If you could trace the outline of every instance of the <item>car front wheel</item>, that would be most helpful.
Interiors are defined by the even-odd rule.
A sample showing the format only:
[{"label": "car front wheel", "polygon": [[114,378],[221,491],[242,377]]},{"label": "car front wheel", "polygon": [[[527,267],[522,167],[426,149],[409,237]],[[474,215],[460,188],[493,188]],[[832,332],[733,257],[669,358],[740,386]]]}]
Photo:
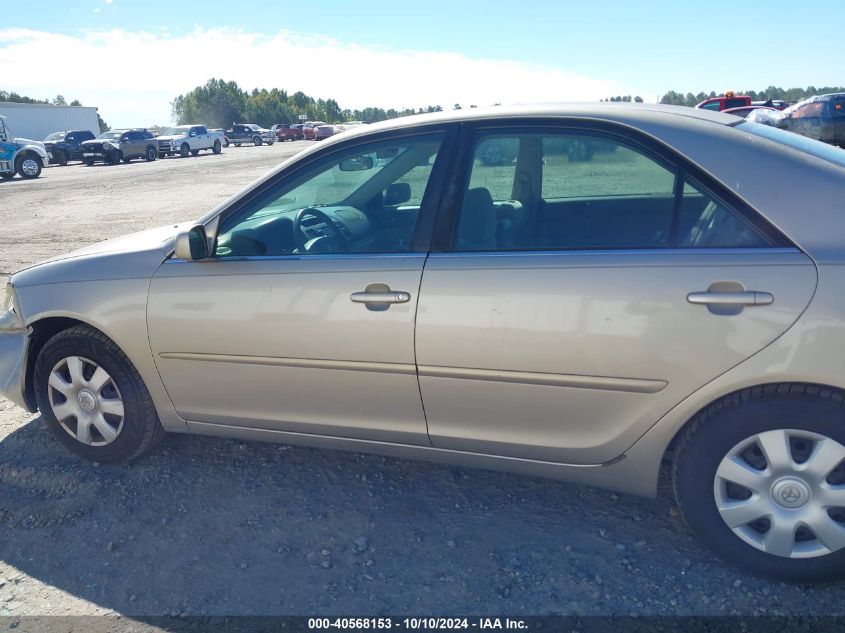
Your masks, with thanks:
[{"label": "car front wheel", "polygon": [[837,390],[812,385],[788,384],[751,388],[724,398],[705,410],[691,424],[678,445],[674,468],[675,490],[682,515],[699,538],[722,558],[756,574],[791,582],[811,582],[845,578],[845,396]]},{"label": "car front wheel", "polygon": [[220,154],[221,152],[221,144],[219,140],[215,140],[212,150],[214,154]]},{"label": "car front wheel", "polygon": [[158,157],[158,153],[156,148],[152,146],[148,146],[145,152],[145,157],[146,161],[150,162],[156,160]]},{"label": "car front wheel", "polygon": [[253,142],[255,146],[259,146],[262,145],[262,141],[261,137],[257,136],[254,136],[253,138]]},{"label": "car front wheel", "polygon": [[59,333],[47,341],[37,359],[35,369],[35,387],[37,404],[52,432],[68,449],[84,458],[100,462],[112,462],[128,460],[140,455],[151,448],[163,434],[151,397],[135,367],[115,343],[99,331],[86,326],[78,326]]}]

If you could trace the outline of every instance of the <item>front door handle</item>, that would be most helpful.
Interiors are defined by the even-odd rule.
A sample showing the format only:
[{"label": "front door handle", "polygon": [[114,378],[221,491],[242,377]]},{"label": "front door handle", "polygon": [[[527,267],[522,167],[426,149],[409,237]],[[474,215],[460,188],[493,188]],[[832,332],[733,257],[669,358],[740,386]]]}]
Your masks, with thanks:
[{"label": "front door handle", "polygon": [[687,295],[687,302],[694,304],[724,306],[748,306],[769,305],[773,303],[774,299],[773,295],[768,292],[755,291],[725,292],[704,291],[700,292],[692,292]]},{"label": "front door handle", "polygon": [[411,297],[410,293],[403,291],[382,291],[378,292],[366,291],[361,292],[355,292],[350,295],[351,301],[358,303],[406,303],[410,301]]}]

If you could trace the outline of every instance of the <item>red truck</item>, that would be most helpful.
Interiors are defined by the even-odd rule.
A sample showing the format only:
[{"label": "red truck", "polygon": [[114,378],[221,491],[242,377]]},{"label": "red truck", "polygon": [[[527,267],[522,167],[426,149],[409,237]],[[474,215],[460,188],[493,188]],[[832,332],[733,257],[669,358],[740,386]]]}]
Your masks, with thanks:
[{"label": "red truck", "polygon": [[781,100],[753,101],[750,96],[738,95],[731,91],[727,91],[723,96],[709,98],[697,104],[695,108],[705,109],[717,111],[721,111],[738,108],[763,107],[768,107],[780,110],[785,109],[789,104]]},{"label": "red truck", "polygon": [[727,109],[751,106],[752,102],[751,96],[737,96],[731,91],[727,91],[723,96],[709,98],[697,104],[695,108],[712,110],[717,111],[722,111]]}]

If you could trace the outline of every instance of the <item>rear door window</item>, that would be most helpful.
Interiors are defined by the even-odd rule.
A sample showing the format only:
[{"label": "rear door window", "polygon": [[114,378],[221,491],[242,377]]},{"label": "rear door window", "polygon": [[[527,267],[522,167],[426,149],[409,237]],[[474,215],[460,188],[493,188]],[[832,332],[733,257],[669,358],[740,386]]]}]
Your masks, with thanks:
[{"label": "rear door window", "polygon": [[585,133],[528,133],[482,135],[475,144],[453,241],[453,250],[461,252],[538,250],[705,248],[749,248],[773,246],[780,237],[772,237],[757,218],[750,219],[687,177],[682,167],[637,145],[610,135]]}]

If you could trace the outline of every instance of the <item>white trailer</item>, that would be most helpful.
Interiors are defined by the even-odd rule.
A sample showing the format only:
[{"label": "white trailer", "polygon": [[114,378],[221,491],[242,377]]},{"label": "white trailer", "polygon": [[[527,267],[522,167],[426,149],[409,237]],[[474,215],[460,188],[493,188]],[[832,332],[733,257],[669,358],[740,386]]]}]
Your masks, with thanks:
[{"label": "white trailer", "polygon": [[45,104],[35,104],[0,102],[0,115],[5,116],[8,124],[14,131],[16,136],[36,140],[42,140],[51,133],[60,131],[79,130],[88,130],[96,135],[100,134],[97,112],[97,108],[80,106],[60,106]]}]

